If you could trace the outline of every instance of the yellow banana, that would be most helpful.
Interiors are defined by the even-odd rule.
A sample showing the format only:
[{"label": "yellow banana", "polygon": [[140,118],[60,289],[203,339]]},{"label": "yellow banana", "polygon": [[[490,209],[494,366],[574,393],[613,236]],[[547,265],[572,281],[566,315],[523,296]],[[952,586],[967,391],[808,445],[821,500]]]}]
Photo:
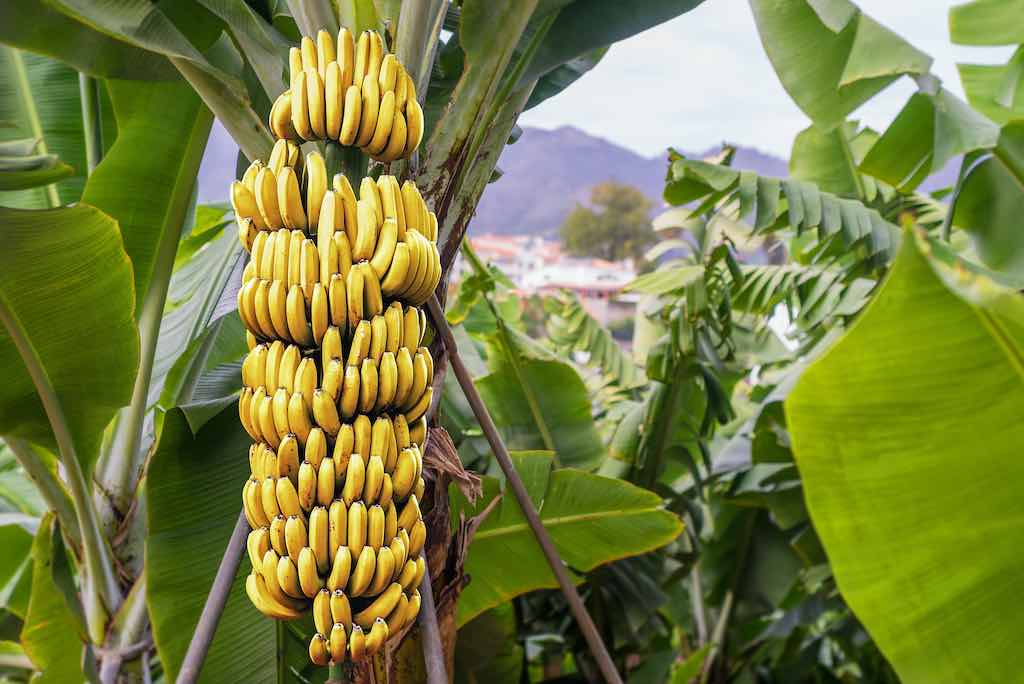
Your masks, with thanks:
[{"label": "yellow banana", "polygon": [[[251,331],[247,330],[245,332],[247,349],[251,350],[259,342]],[[248,281],[247,279],[243,279],[243,283]],[[251,262],[249,265],[251,266]]]},{"label": "yellow banana", "polygon": [[299,239],[293,241],[293,247],[296,251],[296,256],[294,260],[296,267],[294,282],[300,285],[307,300],[311,300],[313,284],[319,284],[319,257],[316,244],[313,240],[304,238],[302,231],[294,231],[294,235]]},{"label": "yellow banana", "polygon": [[411,445],[411,439],[408,424],[403,415],[397,415],[393,422],[393,427],[396,438],[396,445],[399,450],[407,448]]},{"label": "yellow banana", "polygon": [[340,232],[336,232],[334,236],[334,248],[337,256],[338,266],[338,271],[343,277],[347,277],[352,265],[352,255],[349,237],[346,233]]},{"label": "yellow banana", "polygon": [[411,349],[417,349],[422,336],[422,332],[420,326],[420,321],[417,308],[412,307],[408,307],[405,311],[403,319],[403,331],[402,338],[405,345]]},{"label": "yellow banana", "polygon": [[408,559],[404,565],[398,579],[396,581],[401,585],[403,589],[408,590],[414,586],[414,582],[417,572],[417,567],[414,559]]},{"label": "yellow banana", "polygon": [[353,622],[350,602],[342,589],[333,590],[330,599],[331,616],[334,623],[350,628]]},{"label": "yellow banana", "polygon": [[284,593],[290,597],[297,599],[305,599],[305,595],[302,590],[297,568],[294,561],[290,557],[281,556],[278,561],[276,572],[278,583]]},{"label": "yellow banana", "polygon": [[[309,522],[309,547],[314,551],[318,573],[322,575],[327,573],[332,559],[329,554],[329,535],[328,512],[324,506],[314,506],[310,513]],[[324,462],[332,462],[328,460]]]},{"label": "yellow banana", "polygon": [[293,123],[291,114],[292,98],[290,90],[284,92],[276,98],[272,106],[269,117],[269,122],[270,128],[275,137],[282,139],[295,140],[298,136]]},{"label": "yellow banana", "polygon": [[299,503],[298,493],[296,487],[289,478],[278,478],[276,481],[276,491],[279,508],[284,515],[289,517],[294,516],[303,517],[302,509]]},{"label": "yellow banana", "polygon": [[330,634],[328,636],[328,648],[330,656],[330,662],[335,664],[342,662],[346,659],[348,643],[345,627],[341,624],[337,623],[332,626]]},{"label": "yellow banana", "polygon": [[363,456],[356,451],[350,457],[342,490],[342,498],[348,506],[352,506],[356,500],[361,496],[365,480],[365,462]]},{"label": "yellow banana", "polygon": [[398,349],[402,346],[404,323],[404,316],[402,306],[399,302],[392,302],[386,309],[383,315],[386,329],[385,352],[397,353]]},{"label": "yellow banana", "polygon": [[380,226],[380,222],[372,201],[363,197],[357,203],[357,212],[358,230],[356,239],[352,246],[352,256],[353,262],[368,260],[372,257],[377,243]]},{"label": "yellow banana", "polygon": [[[360,500],[356,500],[349,507],[347,523],[348,523],[347,541],[347,545],[355,558],[360,558],[363,549],[366,544],[367,526],[367,512],[365,504]],[[355,454],[352,460],[355,461]],[[359,564],[357,561],[357,571]]]},{"label": "yellow banana", "polygon": [[362,94],[358,85],[351,85],[346,88],[344,95],[344,101],[343,116],[337,140],[342,146],[351,146],[355,141],[360,128],[362,104]]},{"label": "yellow banana", "polygon": [[276,449],[279,445],[280,441],[273,418],[273,403],[271,397],[263,396],[257,408],[257,421],[259,425],[260,431],[264,439],[272,448]]},{"label": "yellow banana", "polygon": [[308,223],[311,228],[318,226],[323,200],[328,188],[328,177],[324,157],[318,152],[314,151],[306,155],[304,171],[305,177],[305,191],[306,209],[308,216]]},{"label": "yellow banana", "polygon": [[302,548],[308,546],[308,535],[306,526],[301,517],[297,515],[292,515],[287,517],[284,527],[284,538],[287,555],[296,561]]},{"label": "yellow banana", "polygon": [[425,391],[418,402],[404,414],[408,422],[414,422],[425,415],[431,403],[433,395],[433,387],[427,387]]},{"label": "yellow banana", "polygon": [[277,387],[286,389],[289,395],[294,391],[294,383],[296,372],[301,359],[301,351],[297,346],[288,344],[285,348],[278,366]]},{"label": "yellow banana", "polygon": [[270,315],[269,292],[270,281],[264,280],[259,280],[256,286],[255,293],[253,299],[253,306],[258,326],[264,337],[269,338],[274,338],[275,332]]},{"label": "yellow banana", "polygon": [[331,656],[328,647],[327,637],[319,632],[313,635],[310,641],[308,652],[310,659],[315,665],[322,666],[327,666],[331,660]]},{"label": "yellow banana", "polygon": [[[326,69],[329,63],[336,62],[337,55],[333,38],[328,31],[322,29],[318,31],[316,38],[317,50],[317,70],[321,77],[326,73]],[[324,630],[325,635],[327,630]]]},{"label": "yellow banana", "polygon": [[405,504],[400,513],[398,519],[398,523],[400,528],[410,532],[416,521],[420,520],[422,516],[419,507],[418,497],[414,494],[409,496],[408,500]]},{"label": "yellow banana", "polygon": [[396,89],[398,73],[398,61],[393,54],[388,54],[383,57],[380,68],[378,82],[380,92],[385,93]]},{"label": "yellow banana", "polygon": [[285,227],[289,229],[305,229],[307,225],[306,216],[303,206],[298,180],[294,170],[290,166],[285,166],[277,174],[277,202]]},{"label": "yellow banana", "polygon": [[[385,472],[382,479],[382,485],[378,496],[377,503],[386,510],[391,503],[394,495],[393,486],[391,475]],[[385,460],[385,470],[387,466],[387,462]]]},{"label": "yellow banana", "polygon": [[301,445],[305,444],[309,434],[313,427],[309,413],[310,409],[304,400],[301,393],[295,391],[290,398],[288,407],[289,425],[290,432],[295,435]]},{"label": "yellow banana", "polygon": [[395,89],[396,97],[396,105],[399,111],[405,112],[408,101],[408,93],[409,93],[407,73],[399,62],[397,68]]},{"label": "yellow banana", "polygon": [[374,76],[367,74],[361,82],[362,105],[359,129],[354,142],[355,146],[362,148],[366,146],[372,138],[377,124],[380,102],[380,94],[378,85]]},{"label": "yellow banana", "polygon": [[414,590],[412,595],[409,599],[409,603],[407,611],[403,621],[403,625],[408,625],[415,621],[419,613],[421,605],[421,598],[419,590]]},{"label": "yellow banana", "polygon": [[353,625],[349,637],[349,655],[353,661],[359,661],[366,657],[365,636],[362,629],[357,625]]},{"label": "yellow banana", "polygon": [[391,266],[396,251],[398,235],[398,225],[396,219],[388,218],[384,222],[379,232],[375,250],[370,260],[370,264],[378,279],[379,280],[385,278]]},{"label": "yellow banana", "polygon": [[[329,285],[328,296],[330,308],[330,318],[333,325],[344,329],[348,329],[348,307],[346,285],[346,278],[339,273],[335,273],[332,277]],[[337,234],[344,239],[344,234]]]},{"label": "yellow banana", "polygon": [[298,470],[300,466],[298,455],[298,442],[294,434],[288,434],[282,440],[277,451],[277,470],[276,477],[281,478],[290,479],[293,485],[297,483]]},{"label": "yellow banana", "polygon": [[355,43],[351,31],[344,27],[339,30],[336,46],[337,62],[341,70],[342,76],[342,82],[345,87],[352,84],[355,65]]},{"label": "yellow banana", "polygon": [[[251,251],[252,245],[259,232],[256,227],[252,218],[236,217],[236,222],[238,229],[238,236],[241,244],[245,250]],[[246,265],[247,270],[243,271],[243,282],[254,276],[254,268],[251,262]]]},{"label": "yellow banana", "polygon": [[262,279],[267,280],[273,278],[273,265],[275,254],[275,245],[278,238],[278,232],[276,228],[266,233],[266,238],[259,247],[258,259],[254,258],[253,260],[257,265],[257,275]]},{"label": "yellow banana", "polygon": [[378,154],[373,155],[376,159],[386,162],[390,162],[400,158],[405,154],[408,133],[408,129],[405,117],[401,112],[395,111],[393,117],[393,123],[390,130],[387,144],[383,150]]},{"label": "yellow banana", "polygon": [[344,367],[340,359],[335,358],[327,361],[323,375],[322,389],[330,398],[332,402],[337,402],[341,393],[341,387],[344,371]]},{"label": "yellow banana", "polygon": [[415,424],[410,427],[410,440],[422,448],[426,440],[427,428],[425,416],[422,416]]},{"label": "yellow banana", "polygon": [[284,388],[279,388],[273,395],[271,406],[273,423],[278,440],[280,440],[290,433],[288,414],[289,395]]},{"label": "yellow banana", "polygon": [[377,116],[376,125],[371,137],[363,147],[363,151],[369,155],[374,157],[378,156],[388,147],[393,125],[401,114],[395,109],[395,92],[386,92],[380,102]]},{"label": "yellow banana", "polygon": [[334,498],[336,483],[336,477],[333,459],[325,458],[320,462],[317,478],[317,502],[322,506],[329,506]]},{"label": "yellow banana", "polygon": [[266,396],[265,388],[259,387],[255,391],[251,400],[249,403],[250,407],[250,421],[257,435],[259,440],[263,440],[262,428],[260,422],[259,411]]},{"label": "yellow banana", "polygon": [[304,140],[313,140],[313,132],[311,127],[309,113],[307,81],[307,71],[302,71],[293,77],[291,89],[291,123],[298,136]]},{"label": "yellow banana", "polygon": [[270,284],[267,294],[267,305],[271,325],[274,332],[277,336],[283,339],[289,339],[290,335],[287,325],[287,288],[285,283],[279,280],[274,280]]},{"label": "yellow banana", "polygon": [[299,362],[295,375],[293,383],[293,393],[300,393],[308,406],[312,405],[312,396],[318,382],[317,370],[315,363],[312,358],[302,358]]},{"label": "yellow banana", "polygon": [[365,459],[369,457],[372,443],[372,424],[369,419],[365,414],[360,414],[355,420],[353,424],[354,440],[354,451],[362,455]]},{"label": "yellow banana", "polygon": [[377,368],[372,359],[368,358],[363,360],[360,372],[360,381],[359,410],[364,413],[371,411],[376,402],[379,376]]},{"label": "yellow banana", "polygon": [[305,447],[304,455],[306,460],[311,464],[315,471],[319,471],[321,465],[327,454],[328,447],[326,434],[321,428],[315,427],[310,430]]},{"label": "yellow banana", "polygon": [[422,498],[425,492],[425,480],[420,476],[414,489],[414,493],[418,499]]},{"label": "yellow banana", "polygon": [[406,180],[401,187],[401,191],[406,220],[406,229],[416,229],[423,233],[422,206],[422,200],[416,187],[415,183],[411,180]]},{"label": "yellow banana", "polygon": [[278,139],[274,144],[266,165],[269,168],[273,171],[275,175],[279,175],[282,169],[286,164],[288,156],[288,141],[283,139]]},{"label": "yellow banana", "polygon": [[307,512],[311,510],[315,504],[316,494],[316,477],[317,471],[311,465],[308,460],[304,460],[300,466],[298,478],[298,484],[297,491],[299,503],[302,510]]},{"label": "yellow banana", "polygon": [[365,320],[360,320],[354,329],[348,356],[347,361],[347,365],[352,366],[361,366],[363,360],[369,356],[369,352],[372,342],[372,326],[370,322]]},{"label": "yellow banana", "polygon": [[280,511],[276,499],[276,486],[274,478],[266,477],[260,482],[260,503],[264,514],[271,523],[276,516],[280,515]]},{"label": "yellow banana", "polygon": [[304,347],[310,347],[314,341],[306,313],[306,303],[301,288],[297,284],[289,290],[287,298],[287,320],[290,337],[297,344]]},{"label": "yellow banana", "polygon": [[319,279],[320,283],[326,287],[329,286],[332,276],[339,273],[337,252],[334,246],[333,237],[339,226],[339,219],[343,220],[336,193],[332,191],[326,191],[321,202],[317,226],[316,248],[318,253]]},{"label": "yellow banana", "polygon": [[364,288],[364,308],[363,315],[368,318],[382,314],[384,309],[384,303],[382,290],[380,280],[370,264],[363,262],[360,266],[363,272]]},{"label": "yellow banana", "polygon": [[265,378],[266,361],[269,348],[267,344],[258,344],[247,354],[243,362],[242,369],[242,373],[243,385],[251,389],[266,386]]},{"label": "yellow banana", "polygon": [[343,424],[342,428],[336,440],[332,458],[335,462],[335,470],[340,482],[344,479],[350,457],[353,452],[354,442],[354,432],[351,424]]},{"label": "yellow banana", "polygon": [[410,246],[404,242],[398,242],[396,246],[388,271],[381,281],[382,294],[392,299],[402,293],[407,286],[412,263]]},{"label": "yellow banana", "polygon": [[359,201],[369,201],[374,210],[375,218],[375,224],[379,227],[384,220],[383,205],[378,184],[370,177],[364,177],[360,184]]},{"label": "yellow banana", "polygon": [[370,325],[370,341],[368,353],[368,358],[372,359],[375,363],[379,363],[381,357],[387,342],[387,328],[383,315],[376,315],[369,321]]},{"label": "yellow banana", "polygon": [[362,595],[370,585],[373,579],[376,565],[376,555],[373,549],[368,546],[363,546],[359,554],[349,581],[347,594],[351,597],[358,597]]},{"label": "yellow banana", "polygon": [[305,70],[306,102],[308,109],[309,124],[313,134],[313,139],[324,139],[326,135],[325,96],[323,81],[315,67]]},{"label": "yellow banana", "polygon": [[338,195],[341,205],[344,218],[344,230],[349,240],[350,244],[355,242],[357,227],[357,199],[350,182],[345,174],[339,173],[334,176],[333,183],[334,190]]},{"label": "yellow banana", "polygon": [[253,391],[247,387],[241,392],[239,403],[239,416],[245,430],[254,440],[260,439],[260,435],[250,419]]},{"label": "yellow banana", "polygon": [[354,61],[353,82],[357,84],[361,84],[365,75],[366,75],[369,56],[369,51],[370,31],[363,31],[360,35],[354,47]]},{"label": "yellow banana", "polygon": [[[384,543],[385,527],[385,513],[382,507],[375,504],[370,506],[367,512],[367,536],[366,543],[371,546],[374,550],[379,552],[382,548]],[[380,558],[378,558],[378,563],[380,562]]]},{"label": "yellow banana", "polygon": [[419,146],[422,140],[424,129],[424,117],[421,105],[415,99],[411,99],[406,106],[407,128],[407,132],[404,149],[399,156],[406,157],[411,156]]},{"label": "yellow banana", "polygon": [[416,459],[411,449],[405,448],[400,451],[395,469],[392,475],[392,481],[394,488],[395,496],[399,499],[405,499],[412,491],[415,484],[416,472]]},{"label": "yellow banana", "polygon": [[319,591],[313,599],[312,608],[312,615],[316,632],[321,634],[325,634],[329,633],[334,623],[331,614],[330,605],[331,591],[325,588]]},{"label": "yellow banana", "polygon": [[230,197],[233,210],[237,218],[242,219],[251,219],[258,229],[265,230],[267,225],[261,216],[255,195],[242,182],[236,181],[231,184],[230,193]]},{"label": "yellow banana", "polygon": [[[391,537],[392,541],[389,547],[395,559],[395,565],[392,578],[396,582],[405,564],[408,556],[407,549],[402,538],[396,534]],[[390,530],[392,525],[394,525],[393,529],[397,530],[397,515],[393,504],[386,514],[386,534]]]},{"label": "yellow banana", "polygon": [[284,620],[291,620],[301,616],[302,610],[300,606],[290,601],[288,605],[275,601],[268,591],[263,575],[258,572],[253,572],[246,578],[246,592],[255,607],[269,617]]},{"label": "yellow banana", "polygon": [[333,359],[340,361],[344,359],[342,347],[341,333],[338,327],[334,326],[330,326],[325,334],[321,344],[321,364],[325,369]]},{"label": "yellow banana", "polygon": [[305,547],[301,549],[296,563],[299,575],[300,585],[304,594],[309,598],[314,598],[324,585],[322,580],[317,571],[316,558],[313,551],[309,547]]},{"label": "yellow banana", "polygon": [[348,419],[352,418],[355,414],[358,408],[360,393],[360,370],[358,366],[351,365],[346,367],[341,396],[339,403],[340,411],[343,418]]},{"label": "yellow banana", "polygon": [[344,546],[347,542],[347,507],[343,501],[339,499],[335,499],[330,504],[328,510],[329,536],[329,550],[331,557],[336,557],[338,548]]},{"label": "yellow banana", "polygon": [[[430,379],[428,376],[428,367],[424,355],[417,351],[413,359],[413,368],[414,372],[412,385],[406,398],[399,408],[406,412],[412,409],[421,399],[426,389]],[[411,419],[406,415],[407,422],[411,424],[416,419]]]},{"label": "yellow banana", "polygon": [[354,265],[349,271],[346,284],[348,326],[350,330],[355,330],[359,323],[364,317],[364,274],[362,269],[358,265]]},{"label": "yellow banana", "polygon": [[308,36],[303,36],[300,41],[301,65],[303,70],[312,68],[317,69],[318,59],[316,45],[312,38]]},{"label": "yellow banana", "polygon": [[414,361],[408,347],[401,347],[396,356],[396,363],[398,372],[397,379],[397,385],[393,405],[400,407],[404,406],[409,399],[413,385],[416,379],[416,373]]},{"label": "yellow banana", "polygon": [[409,532],[410,542],[408,551],[410,556],[418,556],[424,545],[426,540],[426,526],[421,518],[414,523],[412,528]]},{"label": "yellow banana", "polygon": [[386,617],[399,602],[399,598],[402,593],[402,586],[396,582],[386,584],[377,598],[367,607],[353,616],[355,623],[365,628],[369,628],[377,618]]},{"label": "yellow banana", "polygon": [[372,456],[377,456],[381,458],[385,458],[387,453],[387,445],[391,435],[392,429],[391,419],[385,416],[380,416],[373,422],[370,436],[369,453]]},{"label": "yellow banana", "polygon": [[396,606],[386,619],[389,629],[389,634],[397,634],[405,625],[404,619],[408,606],[409,600],[403,592]]},{"label": "yellow banana", "polygon": [[350,549],[346,546],[339,546],[335,554],[330,575],[328,576],[327,585],[331,591],[342,590],[347,587],[352,567],[352,557]]},{"label": "yellow banana", "polygon": [[287,595],[283,590],[277,576],[277,569],[279,558],[278,554],[271,549],[264,554],[258,574],[261,574],[265,582],[265,587],[269,595],[274,602],[278,604],[295,608],[299,608],[303,607],[303,602],[298,601],[294,598]]},{"label": "yellow banana", "polygon": [[378,80],[384,53],[384,47],[381,35],[375,31],[371,31],[369,35],[369,47],[367,63],[365,75],[373,79],[375,85]]},{"label": "yellow banana", "polygon": [[363,499],[368,505],[374,503],[378,497],[383,484],[384,470],[384,466],[382,458],[377,455],[371,455],[367,462],[365,479],[363,493]]},{"label": "yellow banana", "polygon": [[[310,316],[311,330],[314,343],[318,346],[322,343],[323,338],[330,324],[329,305],[327,292],[323,285],[318,282],[314,282],[311,287],[312,291],[312,296],[310,304]],[[310,240],[305,242],[312,244]]]},{"label": "yellow banana", "polygon": [[389,636],[389,629],[387,624],[385,618],[381,617],[375,621],[371,630],[366,636],[365,643],[365,651],[368,657],[376,656],[383,649],[385,643]]},{"label": "yellow banana", "polygon": [[267,529],[262,527],[251,530],[247,537],[246,546],[250,561],[254,569],[259,567],[262,562],[263,555],[271,548],[270,535]]}]

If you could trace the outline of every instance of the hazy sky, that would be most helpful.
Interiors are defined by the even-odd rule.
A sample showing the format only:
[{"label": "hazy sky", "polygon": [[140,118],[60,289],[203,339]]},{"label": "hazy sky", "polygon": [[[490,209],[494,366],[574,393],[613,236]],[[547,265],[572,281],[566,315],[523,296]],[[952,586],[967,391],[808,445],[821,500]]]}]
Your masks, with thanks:
[{"label": "hazy sky", "polygon": [[[810,123],[784,92],[761,46],[749,6],[745,0],[706,0],[702,5],[676,19],[613,46],[598,66],[567,90],[520,117],[520,124],[548,128],[570,124],[649,156],[662,153],[669,144],[696,153],[725,140],[751,146],[786,157],[795,134]],[[934,58],[933,71],[952,92],[962,96],[955,62],[1006,62],[1013,48],[982,49],[952,46],[948,38],[948,8],[963,0],[859,0],[862,10]],[[903,77],[853,115],[874,128],[884,128],[914,90],[913,82]]]}]

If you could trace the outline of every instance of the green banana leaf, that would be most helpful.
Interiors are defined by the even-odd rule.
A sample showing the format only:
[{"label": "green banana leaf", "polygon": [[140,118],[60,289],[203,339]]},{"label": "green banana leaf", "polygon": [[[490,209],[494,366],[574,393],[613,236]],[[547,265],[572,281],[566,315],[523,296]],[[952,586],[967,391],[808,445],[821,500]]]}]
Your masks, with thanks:
[{"label": "green banana leaf", "polygon": [[[28,53],[19,53],[9,48],[0,48],[0,121],[8,125],[0,128],[0,140],[37,139],[29,114],[29,105],[35,110],[46,152],[54,154],[73,169],[73,174],[62,179],[56,185],[61,204],[69,204],[80,199],[87,169],[86,164],[78,74],[72,69],[52,59]],[[50,208],[51,204],[45,188],[39,187],[20,191],[0,193],[0,205],[30,209]],[[114,138],[116,127],[105,89],[101,89],[101,106],[103,117],[104,140],[108,142]]]},{"label": "green banana leaf", "polygon": [[805,371],[784,406],[810,515],[830,559],[841,593],[905,682],[980,681],[1004,682],[1017,680],[1024,662],[1018,643],[1024,624],[1018,605],[1019,547],[1013,542],[1024,533],[1024,503],[1018,485],[1024,478],[1020,447],[1024,440],[1024,301],[1017,292],[1000,286],[946,256],[939,246],[907,236],[894,266],[876,296],[845,335]]},{"label": "green banana leaf", "polygon": [[[234,402],[204,422],[189,419],[190,407],[176,408],[166,414],[159,444],[152,458],[146,483],[149,533],[145,550],[148,588],[147,600],[155,642],[169,682],[177,675],[219,563],[241,509],[240,491],[249,474],[247,451],[250,440],[239,424],[236,407]],[[199,681],[217,684],[224,682],[271,683],[276,681],[276,643],[274,622],[258,613],[244,593],[244,579],[250,569],[249,560],[244,556]]]},{"label": "green banana leaf", "polygon": [[994,147],[999,135],[998,126],[946,90],[940,89],[934,94],[918,92],[912,95],[894,121],[871,148],[861,164],[861,170],[907,192],[914,190],[926,177],[943,168],[950,159],[976,150]]},{"label": "green banana leaf", "polygon": [[35,531],[14,517],[9,516],[0,525],[0,544],[5,551],[0,563],[0,607],[22,619],[26,617],[28,605],[33,563],[31,553],[34,532],[38,532],[38,519]]},{"label": "green banana leaf", "polygon": [[137,313],[141,311],[157,259],[158,250],[164,236],[173,236],[175,244],[188,215],[196,177],[212,124],[212,115],[186,82],[146,83],[127,81],[109,81],[108,85],[118,125],[118,136],[107,154],[89,177],[82,199],[104,211],[119,222],[125,248],[132,262],[135,285]]},{"label": "green banana leaf", "polygon": [[164,57],[133,46],[94,30],[86,25],[37,0],[6,0],[0,7],[0,42],[22,49],[48,56],[66,63],[78,71],[97,77],[117,79],[172,80],[180,78],[176,70]]},{"label": "green banana leaf", "polygon": [[[580,582],[579,574],[614,560],[656,549],[673,541],[682,532],[682,524],[675,514],[665,510],[659,496],[622,480],[598,476],[574,469],[555,469],[551,452],[521,452],[512,454],[513,462],[562,558]],[[557,583],[512,493],[506,492],[498,479],[486,477],[483,482],[483,495],[473,507],[455,486],[450,487],[453,524],[457,524],[461,514],[470,517],[479,514],[499,495],[503,498],[483,521],[472,538],[464,569],[472,580],[459,597],[457,624],[464,625],[478,615],[516,596],[536,589],[557,587]]]},{"label": "green banana leaf", "polygon": [[[594,469],[608,456],[592,418],[590,395],[579,373],[569,364],[529,343],[525,336],[505,327],[511,347],[505,345],[499,333],[488,339],[487,365],[492,372],[474,381],[510,449],[519,450],[554,448],[557,461],[560,465]],[[550,445],[545,441],[544,432],[550,436]]]},{"label": "green banana leaf", "polygon": [[858,129],[857,122],[849,121],[827,132],[813,125],[799,133],[795,138],[790,155],[789,168],[791,176],[796,179],[814,183],[820,190],[840,196],[856,198],[866,202],[872,202],[878,194],[879,189],[874,179],[861,173],[856,165],[879,136],[868,128]]},{"label": "green banana leaf", "polygon": [[13,329],[0,330],[0,377],[5,378],[0,394],[0,433],[19,436],[41,444],[55,446],[51,426],[11,334],[23,339],[53,386],[86,473],[96,454],[99,440],[116,409],[128,404],[138,363],[139,343],[135,324],[131,264],[124,251],[116,222],[93,207],[81,203],[72,207],[34,211],[0,208],[0,225],[4,226],[4,249],[0,251],[0,305],[11,313]]},{"label": "green banana leaf", "polygon": [[[1013,120],[1024,118],[1024,88],[1019,85],[1020,73],[1015,71],[1017,66],[1012,59],[1010,64],[1000,65],[957,64],[962,86],[969,104],[980,113],[1003,126]],[[1016,79],[1015,90],[1007,94],[1005,88],[1010,79]],[[1005,94],[1001,101],[996,100]]]},{"label": "green banana leaf", "polygon": [[841,125],[850,113],[903,74],[923,74],[928,72],[932,59],[894,33],[864,14],[850,0],[833,0],[829,2],[802,0],[751,0],[751,6],[763,46],[783,86],[797,105],[816,124],[826,129]]},{"label": "green banana leaf", "polygon": [[1019,20],[1024,10],[1024,2],[1020,0],[973,0],[951,7],[949,15],[949,24],[950,38],[953,43],[964,45],[1013,45],[1024,43],[1024,27]]},{"label": "green banana leaf", "polygon": [[954,223],[969,232],[974,238],[979,256],[989,267],[1014,276],[1024,276],[1024,242],[1020,238],[1020,219],[1024,210],[1024,121],[1017,121],[1006,125],[999,134],[999,139],[989,158],[982,160],[964,180],[954,214]]},{"label": "green banana leaf", "polygon": [[84,629],[80,618],[69,604],[66,592],[57,584],[70,580],[68,562],[52,512],[44,517],[32,545],[32,557],[33,563],[31,596],[20,639],[26,654],[41,674],[32,681],[41,684],[63,684],[74,681],[83,681],[81,642],[85,640]]},{"label": "green banana leaf", "polygon": [[456,644],[454,680],[456,684],[476,684],[480,682],[510,683],[521,682],[524,663],[524,646],[519,643],[515,609],[511,602],[507,602],[483,613],[467,623],[459,630]]}]

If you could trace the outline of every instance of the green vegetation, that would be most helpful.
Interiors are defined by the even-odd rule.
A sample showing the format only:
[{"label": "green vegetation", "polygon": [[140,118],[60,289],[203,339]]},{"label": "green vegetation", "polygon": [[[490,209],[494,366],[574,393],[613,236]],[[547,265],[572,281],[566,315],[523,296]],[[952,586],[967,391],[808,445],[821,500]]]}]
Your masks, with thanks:
[{"label": "green vegetation", "polygon": [[645,252],[657,240],[649,219],[653,203],[634,186],[607,181],[593,187],[590,198],[590,206],[577,205],[567,217],[560,229],[562,242],[567,252],[574,256],[595,257],[611,261],[632,259],[638,264],[642,263]]}]

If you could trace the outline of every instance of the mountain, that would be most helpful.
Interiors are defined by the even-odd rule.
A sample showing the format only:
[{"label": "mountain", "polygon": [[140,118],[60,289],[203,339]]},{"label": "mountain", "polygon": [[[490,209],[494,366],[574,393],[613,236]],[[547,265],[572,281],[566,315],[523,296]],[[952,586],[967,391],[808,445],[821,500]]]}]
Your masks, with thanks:
[{"label": "mountain", "polygon": [[[485,189],[470,228],[472,234],[509,233],[555,236],[565,217],[577,203],[587,203],[591,187],[608,179],[635,185],[654,201],[657,208],[663,206],[661,194],[667,167],[667,154],[645,157],[629,149],[570,126],[551,130],[526,127],[517,142],[506,147],[497,165],[504,174]],[[216,122],[199,174],[199,202],[225,201],[230,178],[234,178],[237,149],[223,128]],[[755,149],[737,145],[733,166],[767,176],[784,177],[788,174],[787,161]],[[923,184],[922,189],[927,190],[950,185],[955,181],[959,160],[954,160]],[[686,156],[699,158],[712,154],[720,148],[716,147]]]}]

